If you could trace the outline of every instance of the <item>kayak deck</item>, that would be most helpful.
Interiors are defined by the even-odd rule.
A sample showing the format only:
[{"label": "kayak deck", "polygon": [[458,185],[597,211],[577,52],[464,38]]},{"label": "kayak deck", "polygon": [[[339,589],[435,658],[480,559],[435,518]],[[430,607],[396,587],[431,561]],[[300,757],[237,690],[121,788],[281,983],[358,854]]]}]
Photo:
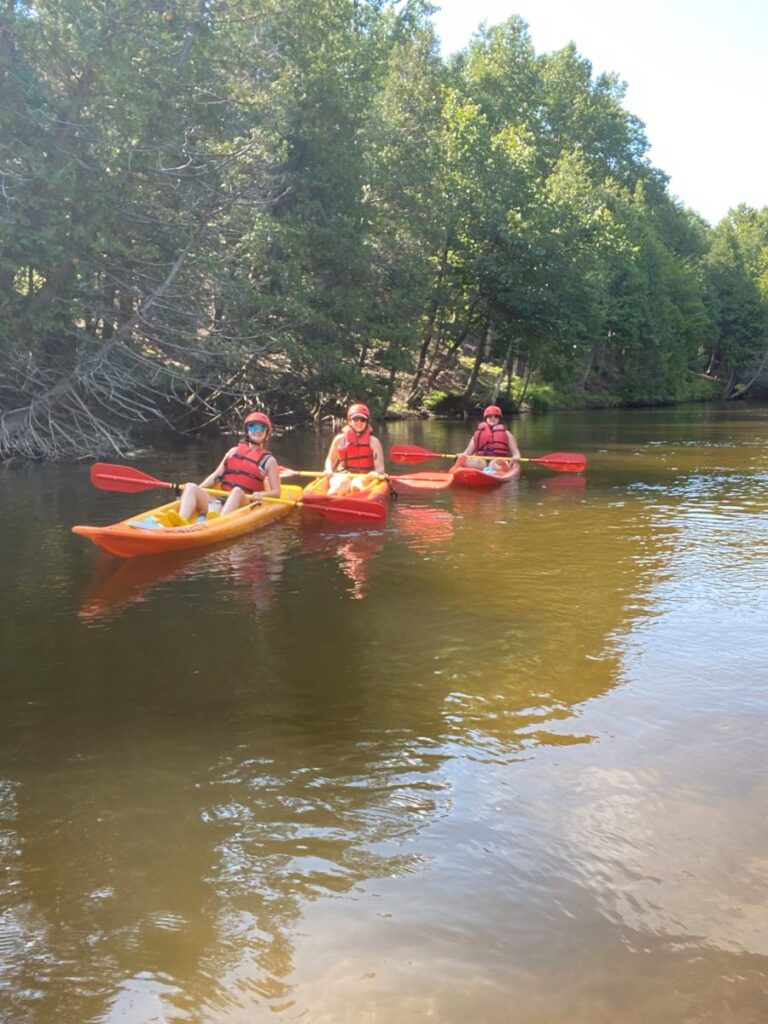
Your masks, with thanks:
[{"label": "kayak deck", "polygon": [[377,474],[373,473],[367,475],[350,477],[351,488],[343,494],[333,495],[329,494],[329,478],[325,476],[319,477],[311,482],[304,490],[303,495],[323,497],[331,503],[336,497],[343,498],[353,498],[357,500],[383,504],[388,501],[390,494],[390,489],[388,481]]},{"label": "kayak deck", "polygon": [[[288,514],[292,508],[292,504],[275,502],[243,507],[224,516],[214,513],[201,521],[187,525],[174,525],[178,520],[179,501],[177,500],[108,526],[95,526],[79,525],[72,528],[73,533],[86,537],[103,550],[122,558],[164,553],[216,544],[264,527]],[[286,484],[281,489],[281,498],[290,503],[301,497],[301,487]]]},{"label": "kayak deck", "polygon": [[519,478],[522,466],[518,462],[512,464],[507,472],[493,472],[488,469],[483,470],[463,465],[456,464],[450,469],[455,485],[477,489],[491,489]]}]

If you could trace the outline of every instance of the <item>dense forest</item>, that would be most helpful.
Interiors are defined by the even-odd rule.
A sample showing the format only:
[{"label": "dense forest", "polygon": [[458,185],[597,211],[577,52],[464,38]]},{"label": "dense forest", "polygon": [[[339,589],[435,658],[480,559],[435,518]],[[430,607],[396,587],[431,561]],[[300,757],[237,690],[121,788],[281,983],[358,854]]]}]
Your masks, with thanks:
[{"label": "dense forest", "polygon": [[624,107],[624,85],[616,75],[598,75],[574,46],[538,55],[521,18],[478,31],[464,51],[443,59],[425,0],[0,0],[0,458],[72,458],[113,452],[163,433],[189,438],[230,426],[245,407],[267,408],[279,425],[315,422],[337,415],[350,398],[365,399],[378,413],[469,412],[492,398],[506,408],[653,403],[753,394],[768,381],[768,211],[739,206],[713,227],[670,195],[664,171],[651,165],[643,124]]}]

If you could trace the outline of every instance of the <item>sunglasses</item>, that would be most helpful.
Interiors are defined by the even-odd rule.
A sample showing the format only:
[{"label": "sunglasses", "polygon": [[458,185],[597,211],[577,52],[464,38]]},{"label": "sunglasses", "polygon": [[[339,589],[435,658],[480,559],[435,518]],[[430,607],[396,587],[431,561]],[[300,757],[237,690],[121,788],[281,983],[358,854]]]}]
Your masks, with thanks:
[{"label": "sunglasses", "polygon": [[351,422],[368,422],[367,417],[360,415],[356,415],[351,417]]},{"label": "sunglasses", "polygon": [[266,425],[262,424],[248,424],[248,431],[259,432],[263,432],[267,430]]}]

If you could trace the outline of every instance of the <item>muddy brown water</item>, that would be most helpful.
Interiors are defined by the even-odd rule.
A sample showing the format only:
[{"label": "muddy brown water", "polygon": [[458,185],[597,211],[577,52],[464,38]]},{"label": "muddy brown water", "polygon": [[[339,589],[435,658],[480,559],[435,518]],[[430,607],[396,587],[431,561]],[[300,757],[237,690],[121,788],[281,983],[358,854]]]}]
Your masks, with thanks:
[{"label": "muddy brown water", "polygon": [[[34,466],[0,472],[0,1019],[6,1024],[146,1024],[150,1022],[380,1024],[422,1020],[450,1024],[704,1024],[757,1024],[768,1018],[768,407],[740,405],[526,417],[512,423],[524,454],[584,451],[590,469],[578,478],[527,465],[519,484],[488,494],[454,491],[394,502],[386,526],[328,525],[292,516],[261,534],[190,556],[120,562],[69,533],[74,523],[112,521],[160,502],[159,495],[94,492],[85,466]],[[219,446],[182,453],[143,452],[132,464],[163,478],[201,478],[221,455]],[[416,443],[447,452],[463,447],[466,432],[459,424],[395,424],[382,433],[385,444]],[[295,432],[274,442],[283,464],[316,468],[329,438]]]}]

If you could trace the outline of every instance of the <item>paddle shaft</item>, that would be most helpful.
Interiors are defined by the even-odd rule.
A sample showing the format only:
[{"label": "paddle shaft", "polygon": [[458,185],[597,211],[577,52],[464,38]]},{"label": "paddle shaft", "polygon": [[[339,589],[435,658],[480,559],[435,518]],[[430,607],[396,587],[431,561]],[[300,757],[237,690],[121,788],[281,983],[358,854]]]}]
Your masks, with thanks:
[{"label": "paddle shaft", "polygon": [[[351,516],[381,521],[385,518],[386,514],[383,506],[376,503],[370,503],[351,498],[331,499],[327,501],[306,500],[267,496],[262,497],[256,493],[245,493],[250,505],[257,505],[265,502],[284,504],[295,507],[307,509],[337,519],[346,520]],[[206,488],[206,492],[216,496],[227,495],[232,492]]]},{"label": "paddle shaft", "polygon": [[[444,489],[450,486],[452,481],[452,474],[445,472],[434,471],[408,474],[391,474],[347,473],[351,478],[360,479],[367,476],[373,476],[375,482],[385,480],[390,484],[390,488],[397,494],[407,493],[430,492]],[[280,467],[280,473],[281,477],[297,476],[302,477],[319,478],[329,475],[322,471],[311,471],[293,470],[286,467]]]},{"label": "paddle shaft", "polygon": [[[343,497],[325,501],[321,498],[308,500],[298,500],[280,497],[262,496],[257,493],[244,492],[254,505],[263,502],[272,502],[310,509],[328,517],[346,521],[350,518],[362,518],[380,521],[386,517],[384,506],[359,499]],[[133,492],[159,487],[178,490],[181,485],[156,478],[132,467],[100,463],[91,466],[91,480],[94,485],[103,489]],[[204,488],[205,492],[215,496],[228,496],[231,492],[215,488]]]},{"label": "paddle shaft", "polygon": [[[359,499],[343,497],[338,499],[316,500],[291,499],[279,497],[266,496],[262,497],[256,492],[245,492],[250,504],[257,505],[264,502],[285,504],[323,513],[327,511],[332,514],[349,515],[380,520],[385,518],[383,506],[358,500]],[[204,488],[205,492],[217,496],[227,496],[232,492],[210,488]],[[358,507],[364,505],[369,507]]]},{"label": "paddle shaft", "polygon": [[[583,454],[576,453],[555,453],[550,455],[535,457],[509,456],[511,455],[496,456],[470,455],[465,457],[486,461],[502,460],[512,462],[525,462],[539,464],[560,472],[582,472],[586,467],[587,461]],[[396,462],[421,462],[432,458],[457,459],[460,455],[435,452],[417,445],[396,445],[390,449],[390,458]]]}]

